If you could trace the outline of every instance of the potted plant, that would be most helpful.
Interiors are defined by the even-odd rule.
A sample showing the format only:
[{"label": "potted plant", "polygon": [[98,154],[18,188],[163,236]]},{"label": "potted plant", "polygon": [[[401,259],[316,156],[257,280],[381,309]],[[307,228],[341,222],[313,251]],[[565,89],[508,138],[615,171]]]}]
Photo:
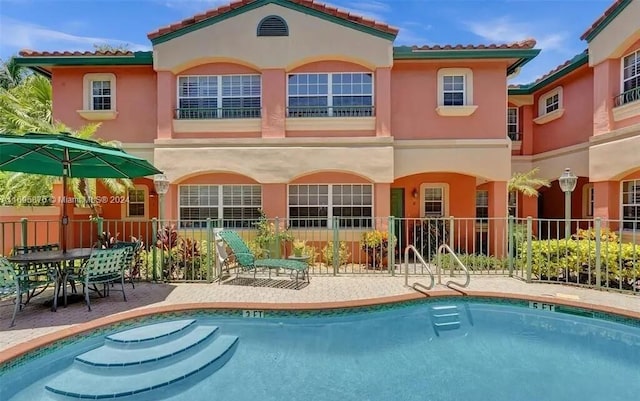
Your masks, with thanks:
[{"label": "potted plant", "polygon": [[396,238],[394,236],[390,241],[388,231],[372,230],[374,231],[368,231],[363,233],[361,239],[361,249],[364,250],[367,255],[368,265],[375,269],[380,269],[388,267],[388,259],[387,259],[389,247],[390,245],[394,247]]},{"label": "potted plant", "polygon": [[298,257],[302,257],[307,246],[306,241],[304,240],[294,240],[292,244],[292,251],[294,256]]}]

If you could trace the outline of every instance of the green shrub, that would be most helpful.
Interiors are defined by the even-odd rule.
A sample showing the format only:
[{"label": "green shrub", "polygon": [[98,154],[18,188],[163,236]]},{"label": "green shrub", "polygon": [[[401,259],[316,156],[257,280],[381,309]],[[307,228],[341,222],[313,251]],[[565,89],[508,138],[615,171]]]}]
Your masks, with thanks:
[{"label": "green shrub", "polygon": [[[457,256],[460,261],[467,267],[469,271],[496,270],[505,269],[508,267],[508,263],[506,259],[501,259],[496,257],[479,254],[458,254]],[[444,269],[448,269],[451,262],[456,269],[457,267],[455,262],[452,258],[450,254],[443,254],[441,257],[442,266]]]},{"label": "green shrub", "polygon": [[[532,276],[544,280],[555,280],[560,279],[583,284],[595,284],[596,270],[596,242],[591,239],[556,239],[552,240],[544,240],[532,241],[532,258],[531,262]],[[620,243],[616,241],[602,241],[600,253],[601,263],[601,283],[606,286],[630,289],[634,280],[640,279],[640,247],[630,243]],[[526,244],[522,244],[516,263],[519,268],[526,268],[527,263]],[[604,238],[611,238],[610,234],[604,233]],[[591,238],[590,234],[586,233],[582,235]]]},{"label": "green shrub", "polygon": [[[333,266],[334,256],[334,246],[333,242],[328,242],[327,244],[321,251],[322,260],[324,261],[327,266]],[[339,256],[339,261],[338,266],[343,265],[347,263],[350,256],[351,256],[349,251],[347,247],[347,243],[344,241],[340,241],[338,254]]]}]

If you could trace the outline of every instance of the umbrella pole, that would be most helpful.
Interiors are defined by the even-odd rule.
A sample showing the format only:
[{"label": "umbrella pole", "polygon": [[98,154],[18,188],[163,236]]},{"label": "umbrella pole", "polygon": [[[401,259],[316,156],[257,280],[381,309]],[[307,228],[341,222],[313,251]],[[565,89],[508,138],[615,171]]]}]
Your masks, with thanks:
[{"label": "umbrella pole", "polygon": [[66,175],[63,175],[63,193],[62,200],[63,204],[62,227],[62,235],[61,244],[63,253],[66,253],[67,247],[67,227],[68,223],[67,204],[67,179]]}]

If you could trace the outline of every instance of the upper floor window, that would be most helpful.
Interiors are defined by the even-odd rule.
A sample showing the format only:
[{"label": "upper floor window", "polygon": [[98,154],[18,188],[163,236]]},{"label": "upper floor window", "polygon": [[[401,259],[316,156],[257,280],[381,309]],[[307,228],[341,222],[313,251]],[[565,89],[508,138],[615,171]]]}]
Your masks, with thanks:
[{"label": "upper floor window", "polygon": [[349,228],[372,227],[373,209],[373,187],[369,184],[306,184],[304,185],[289,185],[288,204],[290,227],[323,227],[332,228],[332,217],[338,217],[338,227]]},{"label": "upper floor window", "polygon": [[616,105],[621,105],[639,100],[640,100],[640,50],[638,50],[628,55],[623,58],[622,66],[623,70],[622,89],[622,93],[616,100]]},{"label": "upper floor window", "polygon": [[257,36],[288,36],[289,34],[288,27],[284,19],[278,16],[273,15],[263,18],[258,25],[257,32]]},{"label": "upper floor window", "polygon": [[261,107],[261,75],[221,75],[217,76],[178,76],[178,106],[176,117],[180,119],[205,119],[228,118],[259,118]]},{"label": "upper floor window", "polygon": [[552,90],[541,95],[538,99],[538,117],[533,120],[536,124],[544,124],[560,118],[564,114],[563,99],[563,87],[557,87]]},{"label": "upper floor window", "polygon": [[513,141],[519,141],[520,139],[519,129],[518,114],[518,107],[509,107],[507,115],[507,127],[508,137]]},{"label": "upper floor window", "polygon": [[473,74],[471,69],[467,68],[440,68],[437,74],[437,106],[436,110],[440,116],[468,116],[474,113],[477,107],[473,105]]},{"label": "upper floor window", "polygon": [[622,181],[622,206],[623,228],[628,229],[640,229],[640,180]]},{"label": "upper floor window", "polygon": [[117,115],[116,106],[116,76],[112,73],[88,73],[83,76],[83,105],[81,110],[77,110],[77,113],[83,118],[87,120],[98,121],[115,119]]},{"label": "upper floor window", "polygon": [[551,113],[558,110],[562,107],[562,89],[563,88],[559,87],[555,89],[540,96],[539,101],[539,116]]},{"label": "upper floor window", "polygon": [[179,189],[179,218],[181,227],[206,228],[207,218],[214,221],[222,220],[222,226],[239,228],[250,227],[260,218],[260,212],[262,205],[262,194],[260,185],[181,185]]},{"label": "upper floor window", "polygon": [[340,117],[353,117],[372,116],[374,107],[373,90],[373,73],[304,73],[302,74],[289,74],[288,79],[288,117],[325,117],[329,116]]}]

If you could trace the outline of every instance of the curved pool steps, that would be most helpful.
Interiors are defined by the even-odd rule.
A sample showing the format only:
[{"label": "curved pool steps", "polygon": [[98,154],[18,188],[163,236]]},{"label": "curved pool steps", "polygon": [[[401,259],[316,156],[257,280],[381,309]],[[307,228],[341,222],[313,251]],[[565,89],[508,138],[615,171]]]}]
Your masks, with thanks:
[{"label": "curved pool steps", "polygon": [[154,343],[148,343],[146,347],[126,348],[115,346],[107,342],[102,346],[76,357],[75,361],[84,365],[107,368],[134,366],[159,362],[172,357],[177,357],[181,354],[195,349],[202,345],[219,331],[217,326],[196,326],[193,330],[187,331],[184,335],[176,338],[174,336],[171,341],[158,344]]},{"label": "curved pool steps", "polygon": [[[104,345],[77,356],[72,366],[50,380],[45,386],[47,395],[59,400],[98,399],[139,400],[154,400],[162,398],[175,391],[180,391],[218,370],[232,357],[239,340],[237,336],[219,334],[218,326],[196,324],[194,319],[194,323],[186,321],[161,323],[137,328],[109,336]],[[136,348],[126,348],[132,344],[136,344]]]}]

